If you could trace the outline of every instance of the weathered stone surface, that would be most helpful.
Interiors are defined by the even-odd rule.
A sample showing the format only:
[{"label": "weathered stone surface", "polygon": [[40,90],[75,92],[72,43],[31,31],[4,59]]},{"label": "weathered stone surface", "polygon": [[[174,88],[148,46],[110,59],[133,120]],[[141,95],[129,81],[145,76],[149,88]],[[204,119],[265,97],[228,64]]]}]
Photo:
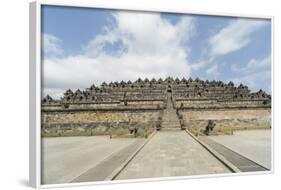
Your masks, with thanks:
[{"label": "weathered stone surface", "polygon": [[109,134],[114,130],[122,128],[129,133],[129,127],[146,128],[155,128],[157,123],[157,119],[161,113],[156,111],[152,112],[148,111],[144,112],[116,112],[118,111],[110,112],[105,112],[81,111],[79,112],[52,112],[42,113],[42,125],[44,134],[52,134],[57,133],[66,134],[71,131],[74,132],[83,132],[86,134],[91,135],[91,133],[98,134]]},{"label": "weathered stone surface", "polygon": [[171,109],[175,109],[179,117],[180,127],[185,128],[188,126],[194,126],[201,127],[208,120],[213,120],[220,126],[240,125],[240,127],[247,127],[255,125],[265,125],[270,126],[271,118],[271,96],[260,90],[254,93],[250,92],[249,88],[241,83],[237,88],[233,82],[225,83],[221,81],[204,81],[197,78],[181,79],[168,77],[165,79],[142,79],[140,78],[135,81],[110,82],[110,83],[103,82],[101,86],[91,85],[90,88],[83,90],[78,89],[74,91],[70,89],[66,91],[60,100],[56,100],[49,96],[42,99],[42,125],[43,129],[63,129],[90,130],[108,131],[108,128],[133,126],[154,127],[161,128],[161,122],[169,129],[169,124],[167,114],[160,121],[158,117],[163,117],[163,113],[167,113],[167,106]]},{"label": "weathered stone surface", "polygon": [[221,130],[221,128],[238,129],[256,129],[260,128],[262,129],[267,128],[271,128],[271,109],[227,109],[223,110],[183,110],[179,112],[190,128],[204,129],[208,125],[208,121],[211,120],[215,121],[216,125],[216,130]]},{"label": "weathered stone surface", "polygon": [[271,110],[269,109],[227,109],[225,110],[186,110],[180,111],[180,112],[186,120],[190,121],[191,120],[219,120],[234,119],[238,120],[249,119],[257,119],[261,120],[270,121],[271,119]]},{"label": "weathered stone surface", "polygon": [[[166,99],[166,93],[169,89],[173,94],[173,99],[183,98],[188,99],[192,98],[199,99],[206,99],[247,100],[270,100],[272,97],[261,90],[255,93],[251,93],[247,86],[241,84],[236,88],[231,80],[228,84],[218,81],[213,81],[209,82],[208,80],[204,81],[197,78],[194,80],[190,79],[186,80],[185,78],[181,79],[168,77],[166,79],[152,80],[140,78],[134,82],[129,81],[127,82],[122,81],[120,82],[112,82],[108,84],[104,82],[99,88],[93,84],[91,87],[82,91],[78,89],[73,93],[70,89],[65,92],[60,102],[65,102],[69,103],[78,102],[105,102],[127,100],[162,100]],[[50,96],[46,96],[43,100],[43,104],[50,104],[56,102]]]}]

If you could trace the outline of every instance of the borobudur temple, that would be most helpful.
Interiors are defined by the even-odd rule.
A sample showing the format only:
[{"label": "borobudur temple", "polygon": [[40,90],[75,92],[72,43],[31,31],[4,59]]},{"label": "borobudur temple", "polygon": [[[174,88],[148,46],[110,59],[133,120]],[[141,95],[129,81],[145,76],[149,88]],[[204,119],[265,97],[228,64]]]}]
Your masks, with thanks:
[{"label": "borobudur temple", "polygon": [[155,129],[160,130],[179,130],[188,128],[194,131],[201,131],[207,126],[209,121],[216,122],[216,130],[231,129],[271,128],[271,96],[262,90],[255,92],[251,92],[247,86],[242,84],[235,86],[233,82],[225,83],[221,81],[212,81],[196,79],[181,79],[168,77],[165,79],[139,79],[135,81],[102,83],[99,87],[94,85],[82,91],[78,89],[76,91],[68,90],[65,92],[63,97],[59,100],[54,99],[48,95],[42,99],[42,134],[47,136],[50,135],[97,135],[110,134],[119,130],[120,133],[131,133],[133,128],[146,133]]}]

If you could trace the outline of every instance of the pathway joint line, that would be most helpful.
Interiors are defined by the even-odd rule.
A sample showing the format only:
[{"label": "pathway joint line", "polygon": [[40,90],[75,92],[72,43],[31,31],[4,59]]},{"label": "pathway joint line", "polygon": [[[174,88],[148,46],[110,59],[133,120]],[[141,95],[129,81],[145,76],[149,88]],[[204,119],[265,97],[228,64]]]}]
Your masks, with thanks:
[{"label": "pathway joint line", "polygon": [[[252,163],[266,171],[266,170],[270,170],[269,169],[254,161],[239,153],[235,151],[230,148],[229,148],[223,144],[221,144],[209,138],[206,138],[207,140],[212,142],[216,144],[217,144],[225,149],[234,153],[245,160],[246,160]],[[241,172],[245,172],[246,171],[242,171],[244,170],[240,168]]]},{"label": "pathway joint line", "polygon": [[238,173],[242,171],[230,162],[222,155],[216,151],[208,145],[200,140],[195,136],[187,129],[185,129],[186,133],[189,135],[194,139],[200,144],[209,152],[215,157],[229,169],[230,169],[230,171],[234,173]]},{"label": "pathway joint line", "polygon": [[105,182],[106,181],[114,180],[126,167],[141,150],[152,138],[157,132],[155,129],[154,131],[142,145],[140,146],[139,147],[135,152],[130,155],[128,159],[112,172],[109,176],[105,178]]},{"label": "pathway joint line", "polygon": [[[270,170],[270,169],[255,161],[241,154],[240,153],[233,150],[228,146],[224,144],[218,143],[221,145],[222,146],[226,148],[226,149],[230,149],[229,150],[234,152],[240,156],[248,160],[249,160],[255,164],[261,167],[262,168],[264,168],[266,170]],[[217,143],[219,142],[217,142],[215,141],[211,139],[213,141],[216,143]]]}]

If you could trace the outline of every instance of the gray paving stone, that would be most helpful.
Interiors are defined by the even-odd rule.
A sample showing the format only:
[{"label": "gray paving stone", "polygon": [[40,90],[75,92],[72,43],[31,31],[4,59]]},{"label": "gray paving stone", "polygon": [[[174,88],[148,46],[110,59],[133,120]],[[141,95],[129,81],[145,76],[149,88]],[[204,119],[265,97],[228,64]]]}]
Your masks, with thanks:
[{"label": "gray paving stone", "polygon": [[234,135],[211,136],[210,137],[208,137],[217,142],[250,159],[269,169],[271,168],[271,130],[250,130],[248,131],[238,131],[234,133]]},{"label": "gray paving stone", "polygon": [[109,157],[96,166],[90,169],[73,180],[71,181],[74,182],[83,182],[100,181],[104,180],[116,169],[121,165],[126,162],[127,159],[143,144],[144,140],[145,139],[137,139],[135,142],[124,148],[118,152]]},{"label": "gray paving stone", "polygon": [[207,144],[235,166],[241,171],[243,172],[262,171],[266,171],[269,170],[260,165],[247,158],[240,154],[228,148],[221,144],[216,142],[210,138],[209,137],[205,137],[201,136],[203,137],[199,137],[200,140]]},{"label": "gray paving stone", "polygon": [[183,131],[159,131],[151,140],[136,156],[128,165],[117,177],[116,179],[133,179],[140,178],[163,177],[181,176],[198,175],[206,174],[223,173],[229,173],[230,171],[220,162],[215,158],[206,150],[198,143],[187,134]]},{"label": "gray paving stone", "polygon": [[42,138],[42,183],[45,184],[66,183],[70,182],[78,176],[101,163],[101,162],[115,153],[130,145],[136,141],[136,139],[111,139],[107,136],[95,136],[93,137],[69,137],[47,138]]}]

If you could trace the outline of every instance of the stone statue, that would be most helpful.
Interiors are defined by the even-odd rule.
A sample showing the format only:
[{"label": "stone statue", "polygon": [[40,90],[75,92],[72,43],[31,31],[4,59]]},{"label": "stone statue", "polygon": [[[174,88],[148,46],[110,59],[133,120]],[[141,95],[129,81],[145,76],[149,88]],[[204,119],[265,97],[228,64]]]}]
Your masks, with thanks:
[{"label": "stone statue", "polygon": [[214,128],[216,125],[214,121],[212,120],[210,120],[209,119],[208,124],[205,129],[204,133],[208,136],[209,136],[210,132],[212,132]]}]

